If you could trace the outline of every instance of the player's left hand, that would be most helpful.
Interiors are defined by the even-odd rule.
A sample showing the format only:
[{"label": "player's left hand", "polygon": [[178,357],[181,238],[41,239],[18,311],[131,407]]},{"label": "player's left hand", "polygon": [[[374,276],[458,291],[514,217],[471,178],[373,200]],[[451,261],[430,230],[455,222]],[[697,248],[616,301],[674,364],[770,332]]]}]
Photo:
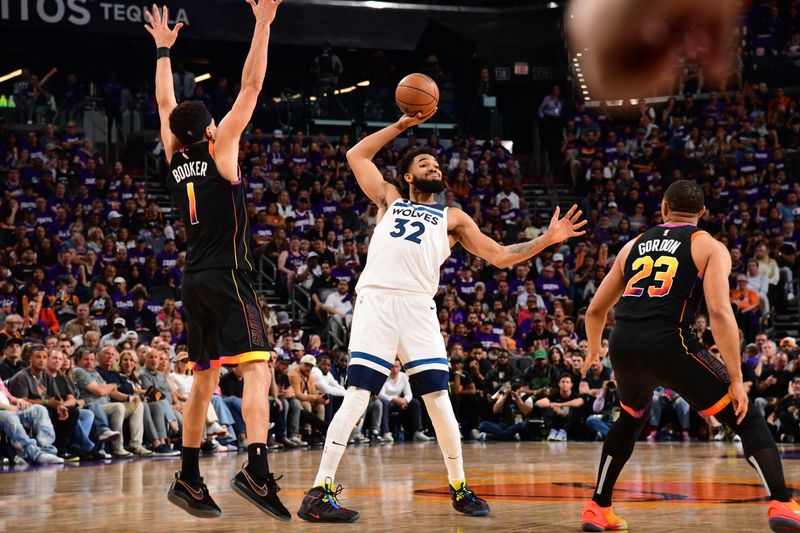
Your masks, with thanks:
[{"label": "player's left hand", "polygon": [[152,12],[145,10],[145,17],[150,24],[145,24],[145,29],[153,36],[157,48],[165,47],[170,48],[174,45],[180,30],[184,25],[183,23],[177,23],[171,31],[168,25],[168,9],[165,5],[162,12],[155,3],[152,5]]},{"label": "player's left hand", "polygon": [[741,380],[737,380],[729,385],[728,394],[730,396],[737,420],[737,426],[741,423],[747,414],[749,403],[749,398]]},{"label": "player's left hand", "polygon": [[577,231],[588,222],[580,219],[583,213],[574,203],[563,218],[559,218],[560,214],[560,207],[557,206],[547,231],[548,236],[552,239],[554,243],[559,243],[570,238],[584,235],[587,231]]},{"label": "player's left hand", "polygon": [[278,7],[281,4],[282,0],[246,0],[251,7],[257,21],[269,25],[274,21]]}]

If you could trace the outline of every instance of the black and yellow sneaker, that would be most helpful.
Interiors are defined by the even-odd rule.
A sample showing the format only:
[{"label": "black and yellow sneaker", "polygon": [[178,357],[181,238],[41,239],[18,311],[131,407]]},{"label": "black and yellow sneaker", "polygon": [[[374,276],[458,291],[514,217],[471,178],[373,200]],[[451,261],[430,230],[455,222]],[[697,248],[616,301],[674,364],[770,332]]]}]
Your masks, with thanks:
[{"label": "black and yellow sneaker", "polygon": [[180,479],[180,472],[176,472],[175,478],[168,492],[168,500],[172,503],[194,516],[202,518],[214,518],[222,516],[221,510],[211,497],[207,487],[200,478],[199,483],[193,483]]},{"label": "black and yellow sneaker", "polygon": [[350,510],[341,506],[338,501],[338,496],[343,490],[340,484],[334,489],[331,483],[327,483],[321,487],[314,487],[306,493],[300,508],[297,514],[299,518],[310,522],[325,523],[351,523],[357,521],[360,515],[357,511]]},{"label": "black and yellow sneaker", "polygon": [[468,488],[465,483],[461,483],[460,489],[456,489],[449,485],[449,490],[452,503],[454,509],[468,516],[484,516],[489,514],[490,510],[487,502],[475,495],[473,491]]},{"label": "black and yellow sneaker", "polygon": [[246,463],[236,476],[231,480],[230,484],[234,491],[257,506],[261,510],[277,519],[284,521],[291,521],[291,513],[287,510],[276,494],[281,490],[277,484],[276,479],[272,473],[268,474],[267,479],[262,479],[255,476],[246,470]]}]

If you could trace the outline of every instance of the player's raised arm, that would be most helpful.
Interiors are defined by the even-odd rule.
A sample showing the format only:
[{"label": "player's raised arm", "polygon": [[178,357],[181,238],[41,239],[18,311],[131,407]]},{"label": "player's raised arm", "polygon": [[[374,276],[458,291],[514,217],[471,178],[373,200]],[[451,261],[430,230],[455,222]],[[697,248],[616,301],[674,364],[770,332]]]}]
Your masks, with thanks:
[{"label": "player's raised arm", "polygon": [[267,66],[270,29],[282,0],[247,0],[255,16],[256,22],[250,48],[243,69],[240,91],[230,111],[222,120],[217,128],[215,144],[215,158],[223,176],[231,180],[237,179],[237,162],[240,136],[250,121],[263,85]]},{"label": "player's raised arm", "polygon": [[379,210],[386,210],[393,201],[400,197],[400,193],[395,186],[385,181],[380,171],[372,161],[378,151],[404,131],[429,119],[437,112],[434,108],[429,114],[423,115],[419,113],[413,117],[405,115],[393,124],[366,137],[347,152],[347,159],[350,166],[362,191],[378,206]]},{"label": "player's raised arm", "polygon": [[729,276],[731,271],[731,259],[728,250],[720,243],[709,236],[703,236],[697,239],[696,246],[701,248],[706,246],[710,249],[703,279],[703,288],[709,316],[709,320],[712,325],[716,343],[724,362],[731,381],[729,392],[739,424],[744,418],[748,408],[748,397],[743,384],[739,346],[739,331],[730,302]]},{"label": "player's raised arm", "polygon": [[598,360],[602,352],[602,333],[605,326],[607,316],[611,308],[618,302],[625,287],[625,282],[623,269],[630,251],[636,241],[632,240],[622,248],[594,296],[587,310],[585,320],[585,329],[589,345],[588,353],[581,372],[584,378],[593,363]]},{"label": "player's raised arm", "polygon": [[450,209],[448,217],[450,221],[449,231],[455,240],[460,243],[471,253],[488,261],[498,268],[507,268],[517,263],[527,260],[536,255],[549,246],[559,243],[569,238],[583,235],[586,231],[577,231],[586,224],[585,220],[580,220],[582,213],[574,204],[563,218],[559,218],[561,208],[557,207],[546,232],[535,239],[517,244],[504,246],[482,233],[473,219],[459,209]]},{"label": "player's raised arm", "polygon": [[154,3],[151,12],[145,11],[145,16],[148,22],[144,27],[153,37],[157,48],[156,93],[161,127],[160,131],[167,161],[171,161],[172,154],[178,146],[178,142],[169,127],[169,118],[170,114],[177,104],[174,92],[173,78],[169,50],[174,44],[183,23],[176,24],[171,30],[168,25],[168,9],[165,5],[162,10]]}]

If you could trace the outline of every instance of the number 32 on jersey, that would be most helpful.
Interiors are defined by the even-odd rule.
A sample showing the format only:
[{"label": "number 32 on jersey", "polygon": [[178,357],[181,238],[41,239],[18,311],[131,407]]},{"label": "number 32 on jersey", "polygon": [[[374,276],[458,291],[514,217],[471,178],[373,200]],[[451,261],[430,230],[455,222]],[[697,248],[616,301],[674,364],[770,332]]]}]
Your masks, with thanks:
[{"label": "number 32 on jersey", "polygon": [[426,226],[421,222],[417,221],[411,222],[407,219],[397,218],[395,221],[395,230],[388,234],[394,238],[403,238],[408,241],[418,244],[422,242],[419,237],[425,232]]},{"label": "number 32 on jersey", "polygon": [[656,270],[652,283],[647,286],[647,292],[650,297],[659,298],[668,295],[673,285],[673,280],[678,268],[678,261],[675,257],[669,256],[662,256],[655,260],[650,256],[643,256],[636,259],[632,265],[632,269],[635,273],[629,281],[623,294],[623,297],[640,297],[644,292],[644,288],[634,286],[639,282],[645,279],[649,279],[654,269]]}]

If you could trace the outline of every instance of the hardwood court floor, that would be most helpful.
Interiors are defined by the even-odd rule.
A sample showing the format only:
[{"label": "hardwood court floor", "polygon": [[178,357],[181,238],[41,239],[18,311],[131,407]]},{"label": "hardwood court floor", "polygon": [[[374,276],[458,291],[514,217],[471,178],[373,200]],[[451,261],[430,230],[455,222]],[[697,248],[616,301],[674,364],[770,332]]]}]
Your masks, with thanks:
[{"label": "hardwood court floor", "polygon": [[[180,459],[130,460],[81,467],[72,465],[24,469],[7,468],[0,475],[0,532],[143,532],[154,533],[191,532],[301,531],[325,533],[333,531],[409,531],[414,532],[577,531],[582,505],[591,493],[601,446],[591,443],[464,443],[468,477],[473,488],[492,503],[492,515],[473,519],[452,511],[446,488],[445,471],[437,444],[427,443],[350,447],[342,463],[338,481],[346,485],[341,502],[363,513],[357,524],[335,526],[310,524],[295,518],[290,523],[278,522],[257,510],[227,487],[246,455],[222,454],[202,459],[201,470],[225,516],[218,519],[195,519],[167,502],[165,493]],[[765,493],[754,471],[737,455],[741,451],[732,444],[639,444],[615,491],[616,509],[636,532],[715,531],[767,531]],[[316,471],[321,450],[269,454],[273,472],[287,474],[280,482],[282,500],[294,514]],[[800,447],[782,447],[787,480],[800,487]]]}]

